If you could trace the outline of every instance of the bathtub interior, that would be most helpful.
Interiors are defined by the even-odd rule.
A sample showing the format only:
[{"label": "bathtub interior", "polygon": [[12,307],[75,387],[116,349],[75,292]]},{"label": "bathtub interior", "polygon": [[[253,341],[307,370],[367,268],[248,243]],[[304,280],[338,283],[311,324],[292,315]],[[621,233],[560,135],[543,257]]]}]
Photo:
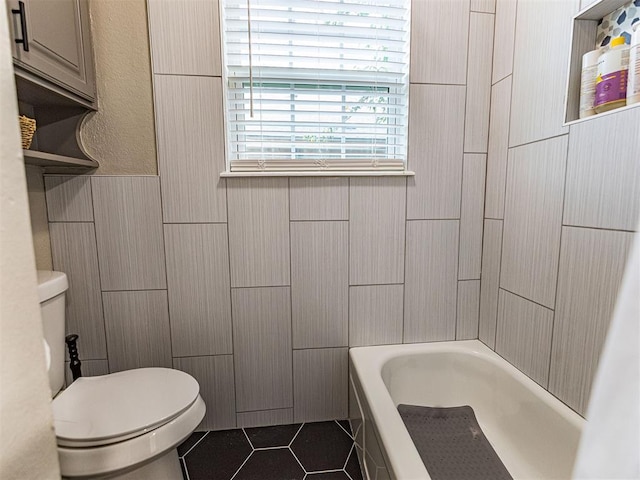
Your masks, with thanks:
[{"label": "bathtub interior", "polygon": [[[473,348],[428,352],[389,355],[377,370],[379,381],[384,382],[383,394],[388,394],[395,407],[400,403],[439,407],[471,405],[482,429],[507,468],[514,478],[570,478],[579,440],[583,419],[576,414],[541,387],[485,347],[473,344]],[[361,401],[364,414],[372,417],[370,429],[381,428],[370,413],[371,408],[366,402],[371,400],[365,392],[368,379],[361,380],[355,373],[355,385],[362,385]],[[387,418],[384,422],[403,422],[396,410],[383,413]],[[390,447],[380,444],[382,451]]]}]

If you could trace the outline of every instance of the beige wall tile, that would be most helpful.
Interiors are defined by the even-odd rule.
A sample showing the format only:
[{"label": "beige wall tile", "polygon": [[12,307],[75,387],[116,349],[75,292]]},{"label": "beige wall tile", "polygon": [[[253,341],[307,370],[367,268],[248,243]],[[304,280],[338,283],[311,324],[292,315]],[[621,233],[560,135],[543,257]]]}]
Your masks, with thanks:
[{"label": "beige wall tile", "polygon": [[346,419],[348,415],[348,348],[294,350],[293,355],[294,383],[294,422],[307,422],[340,419]]},{"label": "beige wall tile", "polygon": [[167,298],[166,291],[156,290],[154,291],[103,292],[103,299],[108,350],[109,370],[113,372],[143,367],[171,367],[172,363],[171,356],[170,333]]},{"label": "beige wall tile", "polygon": [[350,212],[349,233],[350,237],[349,258],[350,266],[349,281],[351,285],[380,284],[402,283],[404,278],[404,252],[405,220],[406,182],[404,178],[392,177],[355,177],[350,179]]},{"label": "beige wall tile", "polygon": [[167,223],[212,222],[226,222],[226,211],[225,180],[218,177],[225,168],[223,112],[221,79],[192,76],[155,75],[154,80],[158,162],[162,185],[163,219]]},{"label": "beige wall tile", "polygon": [[554,0],[518,1],[517,10],[512,99],[510,137],[509,146],[515,146],[567,133],[568,127],[563,127],[565,90],[570,45],[572,17],[578,10],[578,0],[568,0],[560,2]]},{"label": "beige wall tile", "polygon": [[172,353],[174,357],[228,354],[232,353],[232,328],[227,228],[225,224],[164,224],[167,265],[167,278],[172,340]]},{"label": "beige wall tile", "polygon": [[495,13],[496,0],[471,0],[470,8],[472,12],[476,12]]},{"label": "beige wall tile", "polygon": [[496,324],[497,318],[498,296],[502,247],[503,222],[499,220],[486,219],[484,225],[483,254],[481,280],[480,307],[479,330],[479,339],[492,349],[495,347]]},{"label": "beige wall tile", "polygon": [[67,334],[75,333],[79,335],[78,350],[81,359],[103,359],[107,357],[105,334],[105,328],[101,292],[95,232],[93,223],[51,223],[50,229],[53,263],[55,269],[66,273],[69,283],[69,288],[66,293],[66,323],[65,327]]},{"label": "beige wall tile", "polygon": [[563,136],[512,149],[510,150],[508,169],[500,286],[505,289],[548,307],[554,308],[562,216],[562,210],[567,144],[567,137]]},{"label": "beige wall tile", "polygon": [[458,246],[459,222],[455,220],[441,220],[439,221],[410,221],[407,226],[407,249],[406,262],[404,343],[446,340],[455,340],[457,292]]},{"label": "beige wall tile", "polygon": [[567,167],[567,180],[564,216],[564,224],[602,228],[633,230],[637,228],[640,211],[640,142],[640,109],[636,108],[578,124],[572,126],[569,138],[569,151]]},{"label": "beige wall tile", "polygon": [[443,219],[460,218],[460,194],[461,190],[464,134],[465,88],[461,86],[439,85],[411,85],[410,106],[408,160],[408,169],[415,171],[416,176],[408,178],[407,207],[407,219]]},{"label": "beige wall tile", "polygon": [[137,177],[129,176],[99,177],[93,176],[92,181],[93,199],[101,284],[103,291],[116,290],[145,290],[166,288],[166,279],[160,197],[160,188],[158,177]]},{"label": "beige wall tile", "polygon": [[345,177],[316,178],[312,177],[290,177],[290,220],[349,220],[349,179]]},{"label": "beige wall tile", "polygon": [[207,407],[205,417],[195,430],[221,430],[235,428],[236,424],[233,355],[220,355],[218,356],[201,356],[173,359],[173,367],[189,374],[197,380],[200,386],[200,393]]},{"label": "beige wall tile", "polygon": [[238,428],[245,428],[276,425],[285,425],[293,423],[293,408],[268,410],[248,412],[242,412],[237,414],[237,424]]},{"label": "beige wall tile", "polygon": [[554,326],[549,389],[556,396],[583,415],[586,413],[593,380],[610,321],[634,234],[630,233],[567,227],[563,227],[558,288],[558,299]]},{"label": "beige wall tile", "polygon": [[509,120],[511,97],[511,75],[492,86],[492,94],[490,124],[486,177],[486,188],[485,217],[497,219],[502,219],[504,215],[504,202],[508,152]]},{"label": "beige wall tile", "polygon": [[[467,50],[470,0],[441,0],[437,1],[412,1],[411,58],[411,70],[410,79],[411,83],[465,84],[467,63]],[[429,55],[424,54],[429,50]],[[456,32],[455,36],[450,34]]]},{"label": "beige wall tile", "polygon": [[465,340],[478,338],[478,330],[480,295],[480,280],[467,280],[458,282],[457,305],[456,340]]},{"label": "beige wall tile", "polygon": [[539,384],[546,388],[548,380],[549,365],[551,348],[551,339],[553,324],[553,311],[500,289],[499,296],[498,318],[495,351]]},{"label": "beige wall tile", "polygon": [[290,279],[289,225],[288,178],[235,178],[228,182],[230,260],[232,287],[274,286],[289,285]]},{"label": "beige wall tile", "polygon": [[467,71],[467,84],[465,118],[464,152],[472,153],[487,153],[491,91],[492,62],[494,31],[494,15],[486,13],[470,13],[469,45],[469,55]]},{"label": "beige wall tile", "polygon": [[495,25],[494,41],[493,62],[492,83],[496,83],[512,73],[513,69],[513,57],[515,38],[515,32],[517,1],[513,0],[496,0]]},{"label": "beige wall tile", "polygon": [[80,222],[87,221],[91,222],[94,220],[91,193],[90,176],[45,176],[44,178],[48,216],[49,222]]},{"label": "beige wall tile", "polygon": [[291,288],[293,348],[335,347],[348,345],[348,306],[349,286],[348,255],[349,227],[347,222],[291,222]]},{"label": "beige wall tile", "polygon": [[272,287],[270,288],[240,288],[232,289],[232,305],[234,321],[233,330],[236,388],[236,407],[237,412],[286,408],[293,407],[290,291],[289,287]]},{"label": "beige wall tile", "polygon": [[402,343],[404,289],[403,285],[377,285],[373,286],[351,286],[349,292],[349,347],[358,346]]},{"label": "beige wall tile", "polygon": [[458,279],[462,280],[480,279],[482,255],[482,239],[486,162],[486,155],[480,154],[464,154],[462,198],[460,224],[460,251]]},{"label": "beige wall tile", "polygon": [[164,0],[148,0],[149,29],[151,42],[152,68],[154,73],[181,75],[221,75],[219,4],[218,0],[182,0],[178,1]]}]

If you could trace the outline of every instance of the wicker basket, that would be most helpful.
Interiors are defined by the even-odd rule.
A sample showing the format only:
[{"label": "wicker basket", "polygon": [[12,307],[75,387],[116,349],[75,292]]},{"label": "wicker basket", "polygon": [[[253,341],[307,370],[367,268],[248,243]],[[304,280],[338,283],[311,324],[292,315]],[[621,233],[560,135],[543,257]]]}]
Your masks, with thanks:
[{"label": "wicker basket", "polygon": [[29,149],[31,145],[33,137],[35,133],[36,129],[36,120],[27,117],[22,114],[19,118],[20,127],[21,131],[22,147],[25,149]]}]

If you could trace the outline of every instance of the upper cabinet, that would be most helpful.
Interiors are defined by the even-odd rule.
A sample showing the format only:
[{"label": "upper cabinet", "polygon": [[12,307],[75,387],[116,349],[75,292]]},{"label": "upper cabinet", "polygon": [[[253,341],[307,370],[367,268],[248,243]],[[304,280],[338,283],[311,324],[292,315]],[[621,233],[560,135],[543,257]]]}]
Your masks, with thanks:
[{"label": "upper cabinet", "polygon": [[43,80],[44,85],[49,82],[92,103],[95,98],[95,77],[90,33],[89,14],[87,0],[6,0],[16,74],[33,80],[32,75]]}]

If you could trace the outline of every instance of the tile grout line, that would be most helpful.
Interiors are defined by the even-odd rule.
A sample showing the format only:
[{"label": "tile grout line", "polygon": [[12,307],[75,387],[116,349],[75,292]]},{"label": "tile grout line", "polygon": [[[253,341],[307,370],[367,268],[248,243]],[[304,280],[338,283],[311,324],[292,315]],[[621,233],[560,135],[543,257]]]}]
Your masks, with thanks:
[{"label": "tile grout line", "polygon": [[252,449],[252,451],[256,449],[250,439],[244,427],[241,428],[241,429],[247,440]]},{"label": "tile grout line", "polygon": [[210,431],[208,429],[203,436],[186,452],[179,458],[183,458],[191,452],[204,438],[208,435]]}]

